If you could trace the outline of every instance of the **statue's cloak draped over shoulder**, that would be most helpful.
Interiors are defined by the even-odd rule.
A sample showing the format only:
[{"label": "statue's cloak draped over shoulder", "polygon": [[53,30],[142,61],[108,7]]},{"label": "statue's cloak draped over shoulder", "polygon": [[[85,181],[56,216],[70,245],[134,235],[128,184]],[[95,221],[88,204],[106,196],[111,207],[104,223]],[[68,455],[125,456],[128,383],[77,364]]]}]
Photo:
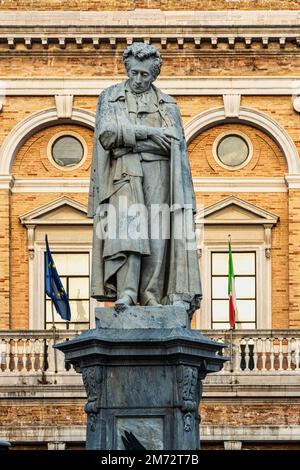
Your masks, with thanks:
[{"label": "statue's cloak draped over shoulder", "polygon": [[[171,303],[174,295],[179,296],[190,303],[193,310],[199,307],[201,296],[201,286],[195,240],[187,239],[194,235],[194,222],[193,215],[196,209],[194,192],[180,112],[175,100],[152,85],[157,95],[160,113],[167,126],[175,130],[179,139],[172,139],[170,162],[170,205],[171,209],[170,234],[170,242],[164,291],[165,295],[164,303]],[[125,82],[106,88],[99,96],[94,137],[94,146],[90,185],[88,211],[88,217],[94,218],[95,224],[97,219],[96,215],[99,205],[108,203],[111,196],[117,192],[122,184],[126,184],[126,180],[115,182],[115,173],[112,168],[112,159],[110,149],[106,149],[101,145],[100,137],[104,128],[107,135],[113,135],[116,144],[121,133],[123,140],[127,138],[127,146],[134,145],[134,133],[131,128],[130,120],[126,110],[125,97]],[[103,241],[96,236],[96,228],[94,223],[93,256],[91,295],[99,300],[116,300],[116,286],[111,285],[107,288],[105,277],[105,259],[103,255]],[[178,234],[185,226],[185,237],[178,237]],[[123,118],[121,122],[120,118],[121,114]]]}]

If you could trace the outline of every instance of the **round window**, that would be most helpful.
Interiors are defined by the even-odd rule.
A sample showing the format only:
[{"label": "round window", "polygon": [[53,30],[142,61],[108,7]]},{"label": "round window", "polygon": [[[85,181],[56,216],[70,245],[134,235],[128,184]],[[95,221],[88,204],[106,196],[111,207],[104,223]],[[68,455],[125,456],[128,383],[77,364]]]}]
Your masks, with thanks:
[{"label": "round window", "polygon": [[77,165],[82,159],[84,155],[84,149],[82,144],[76,137],[69,135],[63,135],[55,140],[52,146],[51,151],[52,157],[56,163],[60,166],[65,167],[71,167]]},{"label": "round window", "polygon": [[219,142],[217,146],[217,157],[223,164],[231,167],[235,167],[240,165],[244,163],[247,159],[249,155],[249,148],[248,144],[245,139],[238,135],[231,134],[223,137]]}]

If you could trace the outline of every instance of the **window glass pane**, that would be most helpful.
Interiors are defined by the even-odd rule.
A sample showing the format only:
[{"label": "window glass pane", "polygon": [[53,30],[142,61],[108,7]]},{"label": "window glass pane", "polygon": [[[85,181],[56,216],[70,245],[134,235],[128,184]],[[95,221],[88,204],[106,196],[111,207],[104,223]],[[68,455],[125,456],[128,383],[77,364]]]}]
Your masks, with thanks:
[{"label": "window glass pane", "polygon": [[236,329],[254,329],[256,328],[256,324],[252,322],[251,323],[249,322],[245,322],[241,323],[237,323],[236,325]]},{"label": "window glass pane", "polygon": [[[51,300],[47,300],[46,303],[46,320],[47,324],[48,322],[52,324],[52,308],[51,304],[52,302]],[[53,306],[54,315],[54,319],[55,323],[62,323],[60,322],[66,323],[66,321],[60,317],[56,311],[55,307]]]},{"label": "window glass pane", "polygon": [[69,299],[89,299],[89,278],[81,278],[77,277],[79,278],[69,278]]},{"label": "window glass pane", "polygon": [[253,277],[236,277],[235,279],[236,293],[237,298],[255,298],[255,278]]},{"label": "window glass pane", "polygon": [[213,253],[212,256],[212,274],[215,275],[228,275],[228,253]]},{"label": "window glass pane", "polygon": [[251,275],[255,275],[255,254],[253,253],[233,253],[233,259],[234,271],[235,275],[242,275],[246,274]]},{"label": "window glass pane", "polygon": [[213,300],[212,303],[212,317],[213,321],[225,321],[229,319],[229,301],[227,300]]},{"label": "window glass pane", "polygon": [[226,330],[230,328],[230,327],[229,323],[223,322],[218,323],[215,322],[212,324],[212,328],[215,329],[222,329],[220,330],[226,329]]},{"label": "window glass pane", "polygon": [[54,253],[53,256],[56,267],[59,275],[89,275],[89,253]]},{"label": "window glass pane", "polygon": [[70,301],[71,315],[71,322],[82,322],[89,321],[89,301],[79,300],[75,301]]},{"label": "window glass pane", "polygon": [[226,277],[214,277],[212,280],[212,297],[215,298],[228,298],[228,278]]},{"label": "window glass pane", "polygon": [[67,136],[67,135],[58,138],[54,143],[52,147],[52,154],[53,158],[58,165],[65,167],[67,167],[75,165],[81,161],[83,157],[84,152],[83,147],[81,143],[78,139],[73,136]]},{"label": "window glass pane", "polygon": [[237,300],[238,318],[237,318],[239,322],[255,322],[255,300]]},{"label": "window glass pane", "polygon": [[69,330],[82,330],[89,329],[89,323],[70,323],[69,326]]}]

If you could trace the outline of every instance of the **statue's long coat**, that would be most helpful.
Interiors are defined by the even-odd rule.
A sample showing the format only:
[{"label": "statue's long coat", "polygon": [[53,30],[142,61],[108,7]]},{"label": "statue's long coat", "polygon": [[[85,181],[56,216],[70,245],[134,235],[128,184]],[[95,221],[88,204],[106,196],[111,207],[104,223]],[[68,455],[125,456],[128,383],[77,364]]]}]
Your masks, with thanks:
[{"label": "statue's long coat", "polygon": [[[109,202],[112,195],[116,195],[123,188],[130,183],[128,177],[122,173],[122,164],[139,165],[139,158],[138,154],[131,153],[116,159],[111,157],[111,148],[126,147],[134,147],[135,141],[134,131],[130,121],[125,98],[125,82],[106,88],[100,95],[97,109],[94,139],[94,145],[89,196],[88,216],[94,219],[93,257],[91,295],[99,300],[116,300],[116,294],[115,277],[106,278],[105,242],[96,236],[97,212],[98,206]],[[171,211],[169,259],[167,261],[167,270],[164,289],[165,295],[164,302],[171,303],[173,294],[179,294],[181,298],[190,302],[193,310],[199,307],[201,296],[201,287],[198,262],[195,243],[189,243],[187,251],[187,239],[174,237],[176,230],[181,229],[184,224],[190,234],[194,229],[195,198],[180,112],[175,100],[152,85],[158,99],[160,113],[166,125],[176,131],[179,140],[172,138],[170,162],[170,201]],[[142,255],[147,253],[147,244],[139,251]],[[144,203],[142,199],[136,202]]]}]

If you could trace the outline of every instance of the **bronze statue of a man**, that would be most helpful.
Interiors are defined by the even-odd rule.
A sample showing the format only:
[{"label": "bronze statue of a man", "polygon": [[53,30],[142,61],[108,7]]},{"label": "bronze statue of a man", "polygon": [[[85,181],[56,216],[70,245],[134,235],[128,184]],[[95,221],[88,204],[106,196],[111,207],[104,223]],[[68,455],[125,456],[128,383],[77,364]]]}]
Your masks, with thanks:
[{"label": "bronze statue of a man", "polygon": [[[127,81],[109,87],[100,94],[96,118],[95,137],[90,189],[88,215],[94,219],[91,296],[99,300],[115,300],[115,309],[120,310],[135,304],[153,306],[163,304],[183,304],[190,313],[200,306],[201,290],[198,262],[195,245],[190,243],[188,233],[194,233],[195,200],[185,140],[179,108],[173,98],[163,93],[152,84],[160,72],[162,61],[160,54],[155,47],[141,43],[134,43],[124,51],[123,59],[128,75]],[[159,226],[165,223],[167,230],[160,230]],[[114,218],[107,217],[109,212]],[[117,226],[110,230],[113,224]]]}]

